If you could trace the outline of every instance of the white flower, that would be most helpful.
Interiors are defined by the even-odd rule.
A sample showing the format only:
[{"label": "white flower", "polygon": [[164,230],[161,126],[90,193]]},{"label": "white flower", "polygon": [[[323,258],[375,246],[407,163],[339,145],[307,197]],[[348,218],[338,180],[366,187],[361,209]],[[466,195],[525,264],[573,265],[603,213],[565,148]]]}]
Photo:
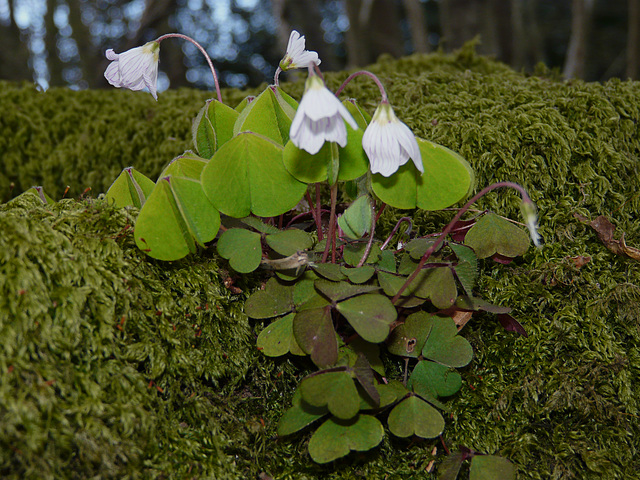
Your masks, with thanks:
[{"label": "white flower", "polygon": [[424,173],[421,156],[416,138],[409,128],[397,118],[388,102],[383,101],[376,110],[363,136],[362,145],[369,159],[372,173],[379,173],[387,178],[395,172],[411,158],[419,172]]},{"label": "white flower", "polygon": [[317,52],[305,50],[305,37],[295,30],[293,30],[290,35],[287,48],[285,55],[279,64],[280,69],[283,71],[299,68],[307,68],[309,64],[313,62],[315,65],[319,65],[321,61],[318,57]]},{"label": "white flower", "polygon": [[299,104],[290,128],[290,139],[295,146],[313,155],[319,151],[325,141],[335,142],[342,147],[346,146],[347,140],[347,133],[344,121],[348,122],[354,130],[358,129],[357,124],[346,108],[337,98],[334,94],[325,87],[323,81],[315,75],[310,75],[306,83],[306,90]]},{"label": "white flower", "polygon": [[539,248],[541,247],[540,240],[540,236],[537,230],[538,225],[537,218],[537,213],[536,208],[534,203],[529,200],[523,200],[523,202],[521,205],[521,210],[525,220],[526,225],[530,233],[531,238],[535,246]]},{"label": "white flower", "polygon": [[111,48],[106,51],[106,57],[112,61],[107,68],[104,75],[110,84],[118,88],[123,87],[132,90],[141,90],[146,87],[157,101],[157,84],[159,53],[159,43],[155,41],[151,41],[140,47],[134,48],[120,54],[116,54]]}]

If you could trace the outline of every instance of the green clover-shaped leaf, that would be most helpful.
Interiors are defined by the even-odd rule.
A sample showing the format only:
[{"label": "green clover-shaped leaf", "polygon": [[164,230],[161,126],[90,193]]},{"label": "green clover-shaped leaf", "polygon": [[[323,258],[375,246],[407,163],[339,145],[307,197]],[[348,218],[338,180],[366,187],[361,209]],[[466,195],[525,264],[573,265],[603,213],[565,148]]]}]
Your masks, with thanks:
[{"label": "green clover-shaped leaf", "polygon": [[257,343],[258,349],[265,355],[271,357],[276,357],[284,355],[290,352],[295,355],[305,355],[304,351],[300,348],[295,339],[293,332],[293,324],[294,312],[272,322],[263,329],[258,336]]},{"label": "green clover-shaped leaf", "polygon": [[511,258],[524,254],[529,246],[529,236],[526,232],[510,222],[501,217],[492,213],[488,213],[480,218],[472,228],[467,232],[464,243],[474,249],[476,256],[480,259],[490,257],[496,254]]},{"label": "green clover-shaped leaf", "polygon": [[338,360],[338,344],[331,317],[331,309],[328,307],[313,308],[306,310],[299,311],[294,318],[293,325],[293,330],[296,341],[303,351],[311,356],[312,361],[320,368],[325,368],[331,366]]},{"label": "green clover-shaped leaf", "polygon": [[457,372],[446,366],[430,361],[420,361],[414,369],[409,379],[408,386],[416,393],[428,399],[449,396],[454,394],[461,388],[462,382],[461,375]]},{"label": "green clover-shaped leaf", "polygon": [[391,302],[386,296],[375,293],[370,293],[353,297],[338,303],[336,308],[343,315],[358,334],[365,340],[374,343],[378,343],[384,341],[389,334],[390,325],[397,319],[397,311]]},{"label": "green clover-shaped leaf", "polygon": [[422,355],[426,358],[450,367],[462,367],[468,364],[473,358],[473,349],[466,339],[458,335],[458,331],[454,321],[449,317],[444,317],[432,316],[430,319],[432,326],[431,330],[422,350]]},{"label": "green clover-shaped leaf", "polygon": [[252,231],[240,228],[232,228],[225,231],[220,237],[217,244],[218,253],[224,258],[229,260],[231,268],[240,273],[248,273],[254,271],[259,267],[262,257],[261,238],[260,234]]},{"label": "green clover-shaped leaf", "polygon": [[298,203],[306,190],[306,185],[293,178],[284,168],[282,162],[282,147],[266,137],[249,132],[243,132],[234,137],[217,150],[202,172],[202,187],[210,200],[221,212],[232,217],[243,218],[252,213],[260,217],[270,217],[279,215],[288,211]]},{"label": "green clover-shaped leaf", "polygon": [[391,432],[398,437],[405,438],[414,435],[423,438],[434,438],[441,434],[444,429],[444,420],[441,414],[432,406],[416,395],[410,395],[395,406],[389,414],[388,421],[388,425]]},{"label": "green clover-shaped leaf", "polygon": [[287,410],[280,419],[278,425],[278,435],[285,436],[302,429],[328,413],[327,407],[313,407],[303,400],[299,388],[293,396],[292,407]]},{"label": "green clover-shaped leaf", "polygon": [[469,480],[511,480],[515,479],[516,473],[515,465],[505,458],[493,455],[474,455],[471,461],[471,465],[469,475]]},{"label": "green clover-shaped leaf", "polygon": [[264,290],[255,291],[246,301],[244,308],[245,313],[250,317],[256,319],[270,318],[286,314],[293,310],[293,304],[294,286],[282,284],[277,278],[273,277],[266,282]]},{"label": "green clover-shaped leaf", "polygon": [[106,194],[106,198],[114,203],[117,208],[120,208],[131,205],[140,209],[155,187],[155,183],[132,167],[126,167],[109,188]]},{"label": "green clover-shaped leaf", "polygon": [[194,120],[192,130],[193,143],[200,156],[210,160],[216,150],[233,137],[233,127],[239,115],[237,111],[222,103],[215,99],[208,99]]},{"label": "green clover-shaped leaf", "polygon": [[408,316],[404,323],[395,328],[390,335],[387,347],[390,353],[402,356],[416,358],[420,355],[432,327],[431,315],[425,312],[417,312]]},{"label": "green clover-shaped leaf", "polygon": [[378,445],[382,440],[384,433],[383,425],[373,416],[361,414],[356,417],[346,421],[334,418],[325,421],[312,436],[309,442],[309,452],[313,460],[318,463],[327,463],[347,455],[351,451],[367,451]]},{"label": "green clover-shaped leaf", "polygon": [[352,377],[345,369],[341,371],[331,371],[312,375],[306,378],[301,382],[299,387],[303,399],[312,406],[320,407],[327,406],[328,410],[336,417],[342,419],[350,419],[358,414],[360,402],[358,392]]}]

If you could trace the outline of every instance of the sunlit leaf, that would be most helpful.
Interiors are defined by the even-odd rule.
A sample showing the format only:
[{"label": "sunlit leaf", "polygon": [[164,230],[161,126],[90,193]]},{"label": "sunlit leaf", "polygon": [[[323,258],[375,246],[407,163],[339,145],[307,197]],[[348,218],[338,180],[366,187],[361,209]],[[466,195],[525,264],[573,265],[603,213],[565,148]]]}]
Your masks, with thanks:
[{"label": "sunlit leaf", "polygon": [[192,128],[192,136],[194,145],[199,155],[207,159],[211,158],[217,149],[233,137],[233,127],[239,115],[237,111],[222,103],[215,99],[208,99],[194,120]]},{"label": "sunlit leaf", "polygon": [[169,176],[160,179],[146,201],[139,214],[135,227],[134,235],[137,246],[151,257],[162,260],[177,260],[197,250],[196,244],[202,246],[215,238],[220,225],[219,213],[204,195],[199,181],[183,177],[175,177]]},{"label": "sunlit leaf", "polygon": [[411,161],[400,167],[397,172],[387,178],[377,173],[372,176],[372,188],[377,197],[386,203],[397,208],[405,209],[420,208],[426,210],[438,210],[451,206],[464,198],[468,193],[474,181],[473,173],[469,165],[461,156],[445,147],[419,138],[418,143],[421,152],[424,169],[424,174],[420,174]]},{"label": "sunlit leaf", "polygon": [[293,99],[278,87],[269,86],[243,109],[237,119],[232,131],[236,135],[242,132],[253,132],[264,136],[282,146],[288,142],[290,129],[297,105]]},{"label": "sunlit leaf", "polygon": [[221,147],[214,155],[202,172],[202,186],[208,198],[224,214],[238,218],[246,217],[251,213],[261,217],[270,217],[279,215],[288,211],[298,203],[306,190],[306,185],[297,181],[282,166],[282,147],[265,137],[251,133],[240,133]]},{"label": "sunlit leaf", "polygon": [[[155,187],[155,183],[132,167],[126,167],[109,188],[106,194],[106,198],[113,203],[118,208],[122,208],[130,205],[140,209]],[[45,199],[44,203],[47,203],[47,198],[43,192],[41,198]],[[38,188],[33,186],[32,190]],[[36,190],[36,194],[40,195]]]}]

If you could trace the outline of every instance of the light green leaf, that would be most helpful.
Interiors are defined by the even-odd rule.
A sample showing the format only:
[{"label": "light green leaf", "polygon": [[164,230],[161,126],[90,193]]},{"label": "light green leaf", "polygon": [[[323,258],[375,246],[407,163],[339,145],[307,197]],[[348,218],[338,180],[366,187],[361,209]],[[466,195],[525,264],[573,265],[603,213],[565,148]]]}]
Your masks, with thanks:
[{"label": "light green leaf", "polygon": [[253,132],[264,136],[270,139],[279,145],[283,146],[289,139],[289,133],[291,125],[297,106],[292,106],[290,102],[296,102],[278,87],[270,86],[248,104],[242,111],[238,117],[233,128],[234,136],[242,132]]},{"label": "light green leaf", "polygon": [[193,122],[192,132],[193,142],[196,149],[200,156],[207,159],[211,158],[217,149],[233,137],[233,127],[239,115],[237,111],[222,103],[215,99],[208,99]]},{"label": "light green leaf", "polygon": [[202,245],[214,239],[220,225],[220,217],[218,212],[203,194],[199,181],[183,177],[169,177],[160,178],[141,210],[136,223],[134,235],[138,247],[150,256],[162,260],[177,260],[190,253],[195,253],[197,244]]},{"label": "light green leaf", "polygon": [[171,175],[185,177],[197,180],[200,180],[202,170],[208,161],[201,157],[190,151],[186,151],[186,152],[172,160],[162,172],[161,177]]},{"label": "light green leaf", "polygon": [[259,266],[262,258],[261,237],[259,233],[237,228],[232,228],[225,231],[220,237],[217,244],[217,249],[219,254],[230,262],[230,266],[238,273],[248,273],[256,270]]},{"label": "light green leaf", "polygon": [[360,239],[370,230],[373,216],[370,200],[367,195],[362,195],[352,203],[338,219],[338,224],[348,238],[355,240]]},{"label": "light green leaf", "polygon": [[[117,208],[122,208],[130,205],[140,209],[155,187],[155,183],[132,167],[126,167],[109,188],[106,194],[106,198],[111,202],[113,202]],[[45,198],[44,203],[48,203],[45,195],[42,191],[42,198]],[[39,187],[33,187],[34,190]]]},{"label": "light green leaf", "polygon": [[422,176],[411,161],[399,168],[397,172],[389,177],[385,177],[379,174],[374,174],[372,178],[372,187],[375,194],[384,202],[397,208],[405,209],[420,208],[426,210],[440,210],[456,203],[466,197],[472,186],[474,178],[469,165],[461,156],[443,146],[418,138],[418,144],[421,152],[424,169]]},{"label": "light green leaf", "polygon": [[266,138],[252,133],[240,133],[221,147],[214,155],[202,172],[202,183],[205,193],[223,214],[238,218],[246,217],[251,213],[261,217],[270,217],[279,215],[288,211],[298,203],[306,190],[306,185],[295,180],[282,166],[282,148]]}]

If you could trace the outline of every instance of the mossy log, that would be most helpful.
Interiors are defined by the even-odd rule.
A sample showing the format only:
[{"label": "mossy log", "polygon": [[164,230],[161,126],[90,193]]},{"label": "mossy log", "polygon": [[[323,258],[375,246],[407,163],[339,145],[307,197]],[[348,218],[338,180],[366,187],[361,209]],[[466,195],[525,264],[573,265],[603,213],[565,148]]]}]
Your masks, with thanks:
[{"label": "mossy log", "polygon": [[[77,92],[60,89],[38,92],[31,87],[0,83],[0,191],[5,200],[37,183],[57,200],[69,184],[71,198],[46,207],[33,195],[0,205],[0,477],[5,478],[257,478],[263,471],[275,478],[431,478],[426,472],[434,445],[442,452],[440,440],[415,444],[388,437],[378,449],[326,466],[314,465],[306,452],[305,434],[289,439],[275,439],[276,422],[288,404],[306,364],[267,360],[255,348],[256,333],[263,324],[250,322],[241,311],[247,294],[259,285],[259,275],[231,278],[212,248],[178,262],[153,261],[136,248],[131,234],[136,211],[115,209],[99,198],[77,199],[88,186],[96,197],[130,164],[153,179],[169,161],[191,146],[191,120],[210,93],[190,90],[163,92],[156,103],[149,94],[114,90]],[[476,54],[470,46],[453,55],[436,54],[395,60],[383,58],[370,69],[381,77],[398,116],[420,136],[460,152],[476,170],[478,187],[506,179],[524,184],[538,206],[544,246],[505,266],[484,262],[477,291],[495,304],[510,306],[529,334],[528,339],[505,332],[490,315],[474,317],[464,332],[475,348],[475,360],[464,371],[464,389],[451,400],[444,440],[450,448],[463,445],[485,453],[499,453],[517,464],[520,479],[577,478],[637,478],[640,462],[640,263],[607,250],[594,231],[573,216],[609,216],[629,245],[640,246],[640,82],[612,80],[604,84],[562,80],[544,69],[529,77]],[[477,206],[518,220],[519,198],[498,190]],[[379,100],[376,86],[361,78],[345,91],[372,112]],[[428,213],[412,212],[423,235],[450,218],[451,212]],[[224,91],[225,100],[233,105],[249,92]],[[304,83],[284,84],[284,89],[299,99]],[[326,74],[328,85],[335,89],[347,74]],[[383,216],[388,228],[396,211]]]}]

